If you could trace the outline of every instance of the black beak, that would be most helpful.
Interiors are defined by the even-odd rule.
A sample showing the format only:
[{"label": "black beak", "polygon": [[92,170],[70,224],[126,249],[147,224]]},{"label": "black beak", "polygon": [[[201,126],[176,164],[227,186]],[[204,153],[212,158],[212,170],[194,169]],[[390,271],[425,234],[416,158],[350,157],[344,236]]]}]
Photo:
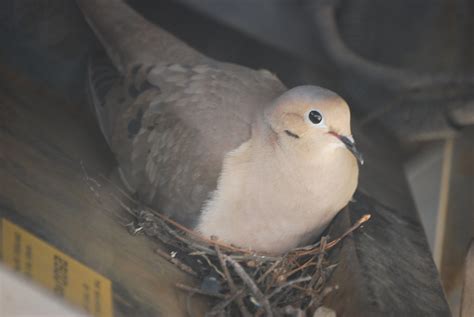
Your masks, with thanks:
[{"label": "black beak", "polygon": [[339,139],[346,147],[355,157],[361,166],[362,165],[364,164],[364,159],[362,154],[356,147],[354,141],[345,136],[342,136],[332,131],[328,133],[331,134]]},{"label": "black beak", "polygon": [[354,142],[347,137],[345,136],[338,136],[341,141],[346,147],[355,157],[361,166],[362,165],[364,164],[364,159],[362,154],[356,147]]}]

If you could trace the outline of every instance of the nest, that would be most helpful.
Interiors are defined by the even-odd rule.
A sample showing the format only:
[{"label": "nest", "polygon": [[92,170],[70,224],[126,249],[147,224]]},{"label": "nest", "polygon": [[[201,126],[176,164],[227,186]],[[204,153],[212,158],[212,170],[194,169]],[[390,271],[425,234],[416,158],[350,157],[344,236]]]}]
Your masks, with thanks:
[{"label": "nest", "polygon": [[[311,313],[321,306],[323,298],[338,286],[327,286],[326,281],[337,264],[328,262],[327,252],[369,219],[369,214],[364,215],[337,239],[329,240],[329,236],[322,236],[319,241],[307,246],[296,248],[282,255],[274,255],[254,252],[223,243],[214,238],[208,239],[200,235],[165,216],[146,207],[141,206],[138,202],[116,187],[120,194],[110,196],[116,201],[133,217],[133,221],[125,223],[131,234],[143,233],[159,240],[166,246],[155,251],[181,270],[195,277],[201,282],[199,287],[177,283],[176,287],[192,295],[198,294],[209,297],[212,307],[205,316],[303,316],[307,313]],[[86,175],[86,180],[91,190],[99,197],[98,190],[99,182]]]}]

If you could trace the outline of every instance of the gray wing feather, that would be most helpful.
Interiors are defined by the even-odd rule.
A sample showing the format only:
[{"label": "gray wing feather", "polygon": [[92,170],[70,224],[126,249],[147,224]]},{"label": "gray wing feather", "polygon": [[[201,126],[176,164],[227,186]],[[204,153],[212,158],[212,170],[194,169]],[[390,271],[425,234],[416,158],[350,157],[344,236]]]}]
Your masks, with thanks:
[{"label": "gray wing feather", "polygon": [[[153,26],[119,0],[80,0],[79,3],[92,27],[100,38],[115,65],[123,76],[112,81],[112,85],[101,85],[99,80],[89,80],[89,89],[101,128],[118,160],[122,173],[128,184],[135,189],[144,202],[186,224],[193,225],[203,204],[215,188],[225,155],[250,138],[252,121],[265,105],[284,91],[285,87],[277,78],[266,71],[256,71],[236,65],[216,62],[195,51],[168,33]],[[100,65],[93,65],[89,71],[100,73]]]},{"label": "gray wing feather", "polygon": [[142,66],[132,67],[123,81],[118,81],[105,97],[105,105],[101,107],[106,111],[109,130],[104,133],[110,136],[110,145],[118,160],[127,182],[137,191],[143,201],[152,206],[186,224],[193,224],[203,204],[215,188],[222,166],[224,156],[250,138],[251,126],[255,113],[284,90],[283,85],[274,77],[262,71],[255,71],[234,65],[216,63],[213,67],[208,65],[190,66],[175,64],[161,64],[150,67]]}]

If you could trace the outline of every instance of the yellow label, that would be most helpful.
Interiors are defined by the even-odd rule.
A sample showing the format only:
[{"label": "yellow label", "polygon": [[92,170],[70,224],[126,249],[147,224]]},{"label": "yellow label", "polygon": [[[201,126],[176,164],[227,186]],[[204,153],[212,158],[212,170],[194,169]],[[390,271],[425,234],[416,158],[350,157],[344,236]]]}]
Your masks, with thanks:
[{"label": "yellow label", "polygon": [[0,255],[6,265],[17,271],[22,273],[74,304],[81,307],[93,316],[108,317],[113,316],[111,284],[110,280],[99,274],[21,228],[2,218],[0,234]]}]

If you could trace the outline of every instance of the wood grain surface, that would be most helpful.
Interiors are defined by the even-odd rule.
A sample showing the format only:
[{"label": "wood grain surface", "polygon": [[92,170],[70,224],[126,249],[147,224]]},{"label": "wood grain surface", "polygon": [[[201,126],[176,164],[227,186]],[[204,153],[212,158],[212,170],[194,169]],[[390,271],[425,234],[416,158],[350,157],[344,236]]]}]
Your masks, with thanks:
[{"label": "wood grain surface", "polygon": [[[61,98],[48,93],[46,89],[32,85],[2,68],[0,72],[0,107],[3,118],[0,131],[0,217],[5,217],[112,280],[115,316],[186,316],[187,294],[173,287],[177,282],[192,284],[192,280],[153,251],[159,245],[144,236],[131,236],[117,216],[121,208],[111,200],[99,201],[86,182],[83,166],[91,175],[108,174],[115,164],[98,133],[79,116],[72,111],[73,107]],[[199,315],[206,308],[198,296],[190,300],[190,309]]]}]

